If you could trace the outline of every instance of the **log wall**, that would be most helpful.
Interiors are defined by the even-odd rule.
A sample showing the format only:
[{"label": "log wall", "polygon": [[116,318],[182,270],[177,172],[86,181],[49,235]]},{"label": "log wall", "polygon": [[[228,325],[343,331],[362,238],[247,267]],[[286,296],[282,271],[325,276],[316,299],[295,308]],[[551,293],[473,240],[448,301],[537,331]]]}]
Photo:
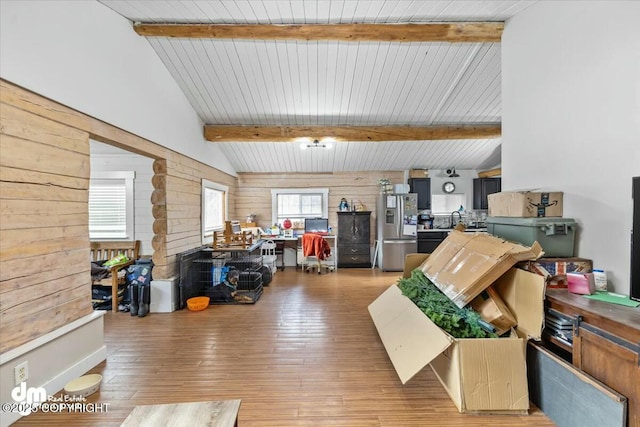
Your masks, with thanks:
[{"label": "log wall", "polygon": [[87,208],[90,165],[88,133],[6,103],[3,95],[0,115],[0,353],[52,331],[91,312],[90,265],[87,257],[89,245]]},{"label": "log wall", "polygon": [[328,213],[329,224],[337,231],[337,211],[341,198],[346,198],[350,205],[354,203],[363,203],[365,210],[372,211],[371,226],[371,242],[375,241],[376,221],[376,200],[381,191],[377,179],[387,178],[393,183],[403,183],[403,171],[369,171],[365,172],[305,173],[281,174],[243,173],[238,174],[238,195],[236,201],[236,211],[240,219],[251,213],[256,213],[258,225],[263,228],[272,225],[272,200],[271,189],[278,188],[329,188]]},{"label": "log wall", "polygon": [[240,174],[237,178],[96,119],[4,81],[0,81],[0,354],[84,316],[91,311],[91,301],[87,202],[90,171],[89,138],[154,159],[153,193],[151,197],[154,235],[153,242],[154,279],[167,279],[176,275],[176,254],[201,245],[201,182],[202,178],[229,186],[229,218],[243,220],[249,213],[257,213],[260,226],[271,226],[271,188],[329,188],[329,222],[335,229],[337,222],[336,211],[341,198],[360,203],[373,212],[372,240],[375,232],[375,201],[379,191],[377,180],[383,176],[395,183],[403,182],[402,172],[368,172],[305,174]]},{"label": "log wall", "polygon": [[[154,279],[166,279],[175,276],[175,254],[201,245],[200,196],[202,178],[229,186],[229,200],[233,202],[237,189],[237,178],[161,146],[4,81],[0,81],[0,354],[58,328],[91,312],[91,299],[88,224],[88,191],[90,171],[90,153],[89,138],[155,159],[152,197],[155,235],[153,241]],[[235,217],[235,205],[230,202],[229,215]]]}]

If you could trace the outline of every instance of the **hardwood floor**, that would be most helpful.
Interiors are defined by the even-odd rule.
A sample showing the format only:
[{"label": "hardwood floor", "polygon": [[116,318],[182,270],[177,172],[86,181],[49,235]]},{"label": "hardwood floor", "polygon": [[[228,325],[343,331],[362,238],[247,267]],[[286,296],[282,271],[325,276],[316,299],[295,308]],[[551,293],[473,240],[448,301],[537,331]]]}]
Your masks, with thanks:
[{"label": "hardwood floor", "polygon": [[144,405],[216,400],[241,399],[238,424],[242,427],[263,426],[440,426],[554,426],[552,422],[535,407],[528,416],[461,415],[429,367],[402,386],[383,347],[366,307],[399,277],[400,273],[385,273],[368,269],[341,269],[324,275],[306,274],[289,268],[278,272],[255,305],[214,305],[201,312],[179,311],[172,313],[151,314],[143,318],[133,317],[126,313],[108,313],[105,317],[105,339],[108,351],[107,360],[90,371],[104,376],[100,391],[88,398],[89,402],[108,403],[108,412],[83,414],[77,413],[35,413],[18,421],[15,425],[119,426],[136,405]]}]

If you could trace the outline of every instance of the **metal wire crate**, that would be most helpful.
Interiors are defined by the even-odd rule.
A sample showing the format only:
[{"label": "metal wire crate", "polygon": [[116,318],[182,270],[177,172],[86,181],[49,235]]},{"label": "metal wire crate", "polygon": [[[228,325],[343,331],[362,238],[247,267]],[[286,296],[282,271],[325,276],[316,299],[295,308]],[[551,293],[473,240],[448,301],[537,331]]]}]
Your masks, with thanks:
[{"label": "metal wire crate", "polygon": [[242,256],[238,256],[229,258],[226,258],[226,266],[234,267],[240,271],[258,271],[262,267],[263,261],[262,255],[259,253],[255,254],[250,254]]},{"label": "metal wire crate", "polygon": [[194,263],[199,265],[199,295],[210,297],[210,304],[244,304],[257,302],[263,291],[262,278],[262,274],[255,271],[240,271],[239,278],[235,295],[232,295],[233,290],[223,281],[228,273],[233,266],[228,265],[229,258],[224,258],[225,263],[219,258],[194,260]]}]

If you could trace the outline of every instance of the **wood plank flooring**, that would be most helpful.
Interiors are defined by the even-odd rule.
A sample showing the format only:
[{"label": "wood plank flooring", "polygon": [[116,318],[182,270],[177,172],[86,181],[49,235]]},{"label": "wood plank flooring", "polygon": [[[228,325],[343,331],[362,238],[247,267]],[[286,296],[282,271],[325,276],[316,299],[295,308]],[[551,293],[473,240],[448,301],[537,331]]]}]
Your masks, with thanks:
[{"label": "wood plank flooring", "polygon": [[143,318],[133,317],[126,313],[108,313],[105,317],[105,339],[108,351],[108,359],[90,372],[104,375],[101,390],[88,398],[88,402],[109,403],[108,412],[87,414],[71,413],[36,413],[20,420],[15,426],[116,426],[121,424],[136,405],[165,404],[183,402],[240,399],[239,423],[240,427],[269,426],[467,426],[551,426],[555,425],[539,410],[533,407],[529,416],[502,415],[498,416],[460,414],[430,368],[426,368],[404,386],[400,382],[383,347],[366,307],[399,277],[400,273],[389,273],[368,269],[342,269],[323,275],[301,273],[292,268],[278,272],[255,305],[214,305],[201,312],[179,311],[172,313],[153,313]]}]

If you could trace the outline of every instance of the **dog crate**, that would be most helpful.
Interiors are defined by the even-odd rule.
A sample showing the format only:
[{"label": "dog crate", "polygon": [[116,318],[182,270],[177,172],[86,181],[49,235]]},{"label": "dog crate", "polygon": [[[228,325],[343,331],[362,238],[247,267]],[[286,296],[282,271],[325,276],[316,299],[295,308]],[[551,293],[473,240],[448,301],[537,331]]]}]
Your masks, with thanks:
[{"label": "dog crate", "polygon": [[263,292],[262,274],[258,271],[239,271],[239,275],[237,285],[235,290],[228,285],[227,277],[232,270],[238,270],[233,266],[225,265],[227,260],[213,259],[206,259],[194,260],[194,263],[199,264],[199,295],[210,297],[210,304],[249,304],[257,302]]},{"label": "dog crate", "polygon": [[186,308],[186,302],[190,297],[200,296],[199,275],[200,277],[200,265],[193,261],[211,258],[212,254],[211,250],[205,246],[201,246],[178,254],[176,256],[176,270],[179,274],[178,291],[179,296],[178,309],[182,309]]},{"label": "dog crate", "polygon": [[261,253],[255,254],[249,254],[241,256],[231,257],[225,257],[225,262],[227,266],[235,268],[240,271],[258,271],[262,267],[263,263],[263,259]]}]

